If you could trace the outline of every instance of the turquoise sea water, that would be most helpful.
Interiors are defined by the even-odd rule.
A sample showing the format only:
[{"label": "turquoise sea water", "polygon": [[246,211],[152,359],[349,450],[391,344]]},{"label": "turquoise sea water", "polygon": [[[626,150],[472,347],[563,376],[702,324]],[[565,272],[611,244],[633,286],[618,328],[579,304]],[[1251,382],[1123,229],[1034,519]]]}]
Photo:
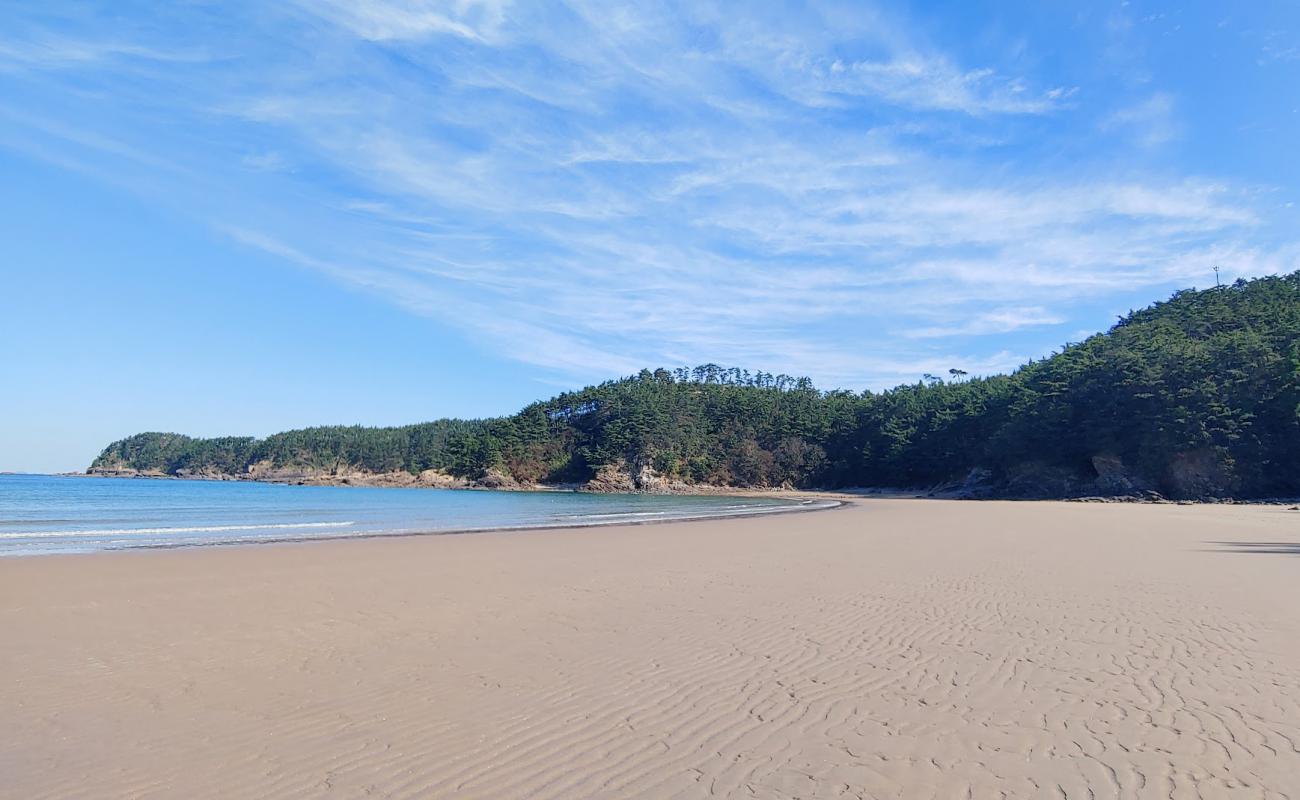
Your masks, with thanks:
[{"label": "turquoise sea water", "polygon": [[601,495],[566,492],[513,492],[278,485],[232,482],[0,475],[0,556],[79,552],[144,547],[165,547],[356,536],[448,532],[524,527],[564,527],[777,512],[800,507],[835,504],[769,498],[706,496]]}]

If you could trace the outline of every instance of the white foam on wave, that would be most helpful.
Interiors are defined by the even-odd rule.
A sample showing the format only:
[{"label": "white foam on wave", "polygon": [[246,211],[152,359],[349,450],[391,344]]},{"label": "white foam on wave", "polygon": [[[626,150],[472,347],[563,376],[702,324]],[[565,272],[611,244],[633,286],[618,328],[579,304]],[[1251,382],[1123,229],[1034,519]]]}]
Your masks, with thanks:
[{"label": "white foam on wave", "polygon": [[635,511],[600,513],[579,513],[558,515],[558,519],[573,519],[577,520],[586,519],[594,519],[616,517],[664,516],[674,513],[672,510],[664,510],[660,511]]},{"label": "white foam on wave", "polygon": [[206,533],[264,530],[327,528],[340,528],[356,525],[353,521],[286,523],[180,527],[65,530],[16,532],[0,533],[0,539],[37,538],[52,538],[136,535],[168,535],[186,533]]},{"label": "white foam on wave", "polygon": [[[353,521],[317,521],[286,523],[126,528],[109,528],[12,531],[0,533],[0,557],[27,554],[85,552],[104,549],[209,545],[241,542],[274,541],[328,537],[376,536],[520,530],[614,525],[677,520],[682,521],[777,513],[838,506],[840,502],[804,500],[771,504],[743,502],[705,508],[680,508],[555,515],[548,521],[532,521],[513,524],[459,527],[430,525],[373,528]],[[325,533],[312,535],[313,528]],[[29,542],[31,546],[25,548],[21,540]]]},{"label": "white foam on wave", "polygon": [[733,505],[708,508],[683,508],[646,512],[619,512],[588,514],[584,513],[557,516],[563,522],[537,526],[524,525],[520,527],[562,527],[569,524],[588,525],[616,524],[637,517],[657,517],[666,521],[686,521],[718,517],[739,516],[786,512],[811,508],[827,508],[839,505],[838,501],[805,501],[794,503]]}]

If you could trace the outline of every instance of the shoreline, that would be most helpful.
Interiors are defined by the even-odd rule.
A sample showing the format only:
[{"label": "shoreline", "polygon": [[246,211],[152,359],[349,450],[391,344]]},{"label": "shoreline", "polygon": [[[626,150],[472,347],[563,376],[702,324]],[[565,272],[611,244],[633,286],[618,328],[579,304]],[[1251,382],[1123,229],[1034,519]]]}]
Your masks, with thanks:
[{"label": "shoreline", "polygon": [[496,486],[472,484],[452,485],[388,482],[383,479],[395,473],[357,473],[336,479],[269,479],[227,475],[222,477],[138,473],[132,474],[105,474],[86,472],[7,474],[78,478],[106,478],[136,480],[193,481],[220,483],[252,483],[289,486],[329,486],[343,488],[376,488],[557,493],[680,496],[713,496],[760,497],[797,495],[855,498],[936,500],[951,500],[975,502],[1061,502],[1097,504],[1289,506],[1300,506],[1300,497],[1220,497],[1185,499],[1171,499],[1153,492],[1130,495],[1024,496],[1005,495],[971,496],[935,488],[855,487],[828,489],[763,488],[674,483],[667,488],[650,490],[609,490],[589,487],[586,483],[558,484],[523,484]]},{"label": "shoreline", "polygon": [[[484,483],[442,474],[438,483],[422,483],[411,473],[350,473],[334,476],[296,477],[253,477],[238,475],[181,475],[141,472],[86,472],[53,473],[44,477],[135,479],[174,481],[197,481],[219,483],[252,483],[297,486],[328,486],[348,488],[387,488],[530,492],[565,492],[595,494],[624,494],[682,496],[748,496],[790,492],[835,493],[841,490],[804,489],[773,487],[747,487],[689,483],[670,481],[655,489],[609,489],[594,487],[591,482],[557,483],[528,483],[512,482],[504,484]],[[10,473],[17,475],[43,475],[39,473]]]},{"label": "shoreline", "polygon": [[[813,497],[798,505],[774,507],[770,510],[749,510],[733,513],[719,513],[649,519],[619,520],[604,522],[566,522],[547,524],[444,529],[438,530],[325,534],[314,536],[290,536],[245,540],[217,540],[199,543],[168,543],[131,545],[124,547],[48,552],[0,554],[0,561],[34,558],[67,557],[90,557],[113,553],[147,552],[258,547],[266,545],[289,545],[386,539],[423,538],[446,536],[466,536],[479,534],[520,533],[544,531],[583,530],[602,528],[636,527],[680,523],[702,523],[714,520],[742,519],[830,511],[851,507],[855,504],[847,499],[817,498],[830,505],[810,507],[807,503],[816,502]],[[799,497],[787,497],[791,500],[803,499]]]}]

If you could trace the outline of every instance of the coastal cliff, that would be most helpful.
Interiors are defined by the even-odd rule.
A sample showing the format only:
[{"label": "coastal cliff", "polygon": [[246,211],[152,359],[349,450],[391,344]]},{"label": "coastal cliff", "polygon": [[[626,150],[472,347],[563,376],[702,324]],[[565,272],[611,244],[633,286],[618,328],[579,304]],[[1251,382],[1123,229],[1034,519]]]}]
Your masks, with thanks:
[{"label": "coastal cliff", "polygon": [[681,492],[724,488],[896,486],[923,487],[943,496],[1035,498],[1103,496],[1193,499],[1300,496],[1300,272],[1198,291],[1188,290],[1121,318],[1112,328],[1005,375],[972,377],[957,369],[883,392],[819,391],[808,379],[708,365],[688,369],[646,371],[532,404],[511,416],[477,420],[446,419],[400,427],[331,426],[290,431],[266,437],[195,438],[169,433],[138,434],[110,444],[90,467],[89,473],[337,484],[503,488],[567,487],[598,491]]},{"label": "coastal cliff", "polygon": [[[325,469],[310,467],[277,467],[267,462],[250,465],[246,471],[234,473],[205,468],[193,469],[181,468],[171,473],[156,469],[135,469],[123,463],[98,462],[84,473],[92,477],[106,477],[259,482],[298,485],[355,486],[411,488],[518,490],[524,491],[553,490],[585,491],[599,493],[685,494],[708,494],[738,488],[724,485],[691,484],[678,480],[667,480],[647,464],[634,472],[624,464],[611,464],[598,469],[593,477],[585,483],[562,483],[521,482],[500,470],[490,469],[476,479],[453,475],[439,469],[428,469],[415,473],[404,471],[372,472],[356,468]],[[755,488],[791,488],[787,487],[750,487]]]},{"label": "coastal cliff", "polygon": [[97,477],[162,478],[226,481],[249,481],[303,485],[346,485],[392,487],[443,488],[470,488],[472,483],[462,478],[432,469],[414,473],[399,471],[377,473],[361,470],[345,469],[336,471],[302,467],[276,467],[266,464],[251,465],[246,472],[234,473],[205,468],[195,469],[179,469],[172,473],[151,469],[140,470],[121,464],[104,464],[90,467],[85,474]]}]

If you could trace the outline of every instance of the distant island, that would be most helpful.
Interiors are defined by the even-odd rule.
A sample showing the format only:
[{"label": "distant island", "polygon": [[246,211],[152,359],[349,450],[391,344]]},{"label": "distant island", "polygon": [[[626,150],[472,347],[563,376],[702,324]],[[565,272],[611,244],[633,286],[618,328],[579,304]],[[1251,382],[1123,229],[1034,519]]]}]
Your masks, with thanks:
[{"label": "distant island", "polygon": [[1299,272],[1202,290],[1188,290],[1121,318],[1113,328],[1005,375],[972,378],[957,370],[882,392],[820,391],[807,379],[707,365],[689,369],[656,369],[534,403],[511,416],[477,420],[446,419],[399,427],[315,427],[268,436],[200,439],[171,433],[141,433],[111,444],[92,462],[88,474],[333,483],[505,488],[560,486],[598,491],[702,491],[741,487],[835,488],[874,486],[929,487],[951,496],[1037,498],[1094,496],[1190,499],[1300,496],[1300,276]]}]

